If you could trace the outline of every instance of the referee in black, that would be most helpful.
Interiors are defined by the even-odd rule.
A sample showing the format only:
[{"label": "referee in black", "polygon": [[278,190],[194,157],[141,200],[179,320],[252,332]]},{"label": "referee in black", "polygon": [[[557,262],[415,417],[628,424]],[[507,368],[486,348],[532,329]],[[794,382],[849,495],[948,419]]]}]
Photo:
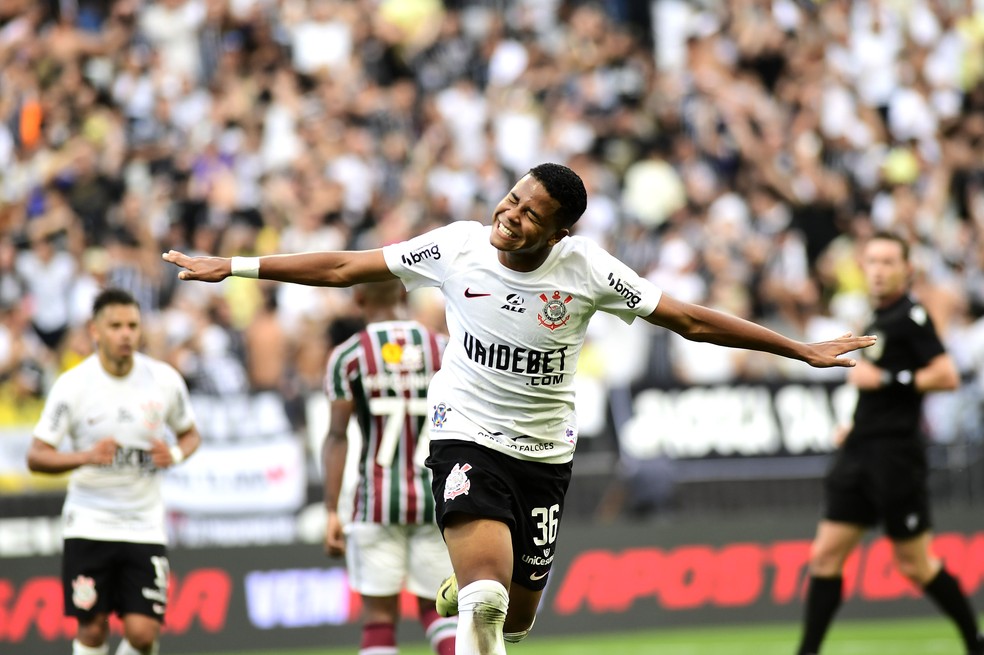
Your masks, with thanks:
[{"label": "referee in black", "polygon": [[810,576],[799,655],[815,655],[842,600],[842,572],[844,563],[867,529],[881,523],[893,546],[894,561],[899,571],[921,589],[956,624],[969,655],[984,655],[984,638],[979,632],[974,611],[958,583],[931,552],[931,532],[925,447],[919,429],[923,393],[955,389],[960,382],[956,367],[946,351],[925,309],[909,297],[910,271],[908,243],[897,235],[881,232],[870,238],[863,248],[862,265],[875,315],[865,334],[879,335],[875,345],[859,353],[856,367],[849,370],[848,381],[860,390],[852,428],[848,430],[825,481],[825,513],[812,544],[809,566]]}]

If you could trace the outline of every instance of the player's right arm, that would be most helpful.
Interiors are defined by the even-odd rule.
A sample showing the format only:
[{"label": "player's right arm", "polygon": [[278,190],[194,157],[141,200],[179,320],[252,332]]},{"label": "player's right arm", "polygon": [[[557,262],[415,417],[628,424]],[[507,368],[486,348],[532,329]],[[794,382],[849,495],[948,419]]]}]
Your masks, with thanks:
[{"label": "player's right arm", "polygon": [[78,385],[73,383],[74,378],[63,375],[57,379],[50,390],[40,417],[33,431],[33,438],[27,453],[27,465],[30,471],[55,474],[73,470],[86,465],[107,465],[112,463],[117,446],[115,439],[109,436],[97,441],[88,450],[75,450],[69,451],[59,450],[59,446],[71,430],[75,391]]},{"label": "player's right arm", "polygon": [[353,401],[342,399],[331,400],[329,428],[322,450],[324,478],[324,500],[327,512],[327,521],[325,539],[325,551],[330,556],[342,556],[345,552],[345,543],[341,520],[338,514],[338,504],[341,493],[345,464],[348,450],[347,429],[354,407]]},{"label": "player's right arm", "polygon": [[[396,277],[387,266],[381,248],[364,251],[333,251],[272,255],[259,257],[258,278],[311,286],[346,287],[361,283],[386,281]],[[171,250],[162,255],[163,259],[184,269],[179,274],[179,279],[218,282],[232,275],[232,258],[201,256],[192,257],[178,251]]]},{"label": "player's right arm", "polygon": [[89,450],[66,452],[60,451],[47,442],[34,436],[27,454],[27,464],[30,471],[45,473],[60,473],[76,469],[85,465],[108,465],[112,463],[117,447],[117,442],[111,437],[106,437],[96,442]]}]

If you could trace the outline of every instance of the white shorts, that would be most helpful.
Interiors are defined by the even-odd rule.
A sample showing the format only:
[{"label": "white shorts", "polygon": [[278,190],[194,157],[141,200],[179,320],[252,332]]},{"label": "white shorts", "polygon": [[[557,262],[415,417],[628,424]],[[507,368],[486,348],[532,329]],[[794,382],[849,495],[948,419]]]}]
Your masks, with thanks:
[{"label": "white shorts", "polygon": [[416,596],[428,599],[434,599],[441,582],[452,573],[452,568],[446,546],[437,526],[433,524],[417,525],[384,525],[368,523],[353,523],[346,527],[346,561],[350,587],[361,595],[372,596],[395,596],[404,588]]}]

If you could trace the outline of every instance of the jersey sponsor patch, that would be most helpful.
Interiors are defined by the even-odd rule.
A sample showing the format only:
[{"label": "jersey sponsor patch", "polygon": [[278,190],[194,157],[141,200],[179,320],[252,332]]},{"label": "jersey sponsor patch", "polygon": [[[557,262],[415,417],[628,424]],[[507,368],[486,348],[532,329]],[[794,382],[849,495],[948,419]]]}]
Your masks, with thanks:
[{"label": "jersey sponsor patch", "polygon": [[72,601],[74,606],[83,610],[90,610],[96,603],[98,599],[98,594],[95,587],[95,582],[93,578],[86,576],[80,575],[72,581]]},{"label": "jersey sponsor patch", "polygon": [[470,488],[470,481],[466,474],[472,468],[470,464],[466,463],[462,465],[456,463],[445,481],[444,500],[449,501],[461,495],[468,495]]},{"label": "jersey sponsor patch", "polygon": [[402,256],[401,259],[403,263],[410,267],[423,261],[433,259],[438,261],[441,257],[440,247],[435,242],[421,247]]},{"label": "jersey sponsor patch", "polygon": [[511,293],[506,296],[505,302],[499,309],[516,313],[525,313],[526,309],[523,305],[525,303],[525,299],[519,294],[515,293]]},{"label": "jersey sponsor patch", "polygon": [[633,287],[629,283],[625,282],[620,278],[616,277],[613,273],[609,272],[607,277],[609,285],[624,299],[628,308],[633,309],[641,302],[641,294]]},{"label": "jersey sponsor patch", "polygon": [[421,346],[414,344],[396,341],[390,341],[381,346],[380,352],[385,368],[390,371],[415,371],[424,367],[424,352]]}]

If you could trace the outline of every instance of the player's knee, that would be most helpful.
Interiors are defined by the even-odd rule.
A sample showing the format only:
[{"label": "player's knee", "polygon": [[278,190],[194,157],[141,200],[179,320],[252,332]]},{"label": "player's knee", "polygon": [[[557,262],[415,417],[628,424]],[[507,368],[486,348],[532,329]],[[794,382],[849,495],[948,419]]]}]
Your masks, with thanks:
[{"label": "player's knee", "polygon": [[105,644],[108,637],[109,631],[107,618],[104,616],[95,620],[85,622],[79,621],[77,632],[78,639],[81,643],[90,645]]},{"label": "player's knee", "polygon": [[503,640],[510,643],[517,643],[525,639],[529,634],[532,629],[535,622],[535,616],[532,623],[525,630],[514,632],[503,632]]},{"label": "player's knee", "polygon": [[826,544],[813,543],[810,550],[809,568],[812,575],[817,576],[826,577],[839,574],[846,558],[839,548],[832,547]]},{"label": "player's knee", "polygon": [[508,608],[508,592],[502,584],[493,580],[479,580],[458,589],[458,602],[459,612],[471,612],[476,623],[497,624],[503,624]]},{"label": "player's knee", "polygon": [[156,631],[150,629],[126,630],[125,638],[133,652],[148,655],[153,652],[158,636]]},{"label": "player's knee", "polygon": [[929,568],[928,565],[925,565],[913,558],[895,556],[895,567],[901,575],[914,583],[921,585],[926,577],[925,571]]}]

